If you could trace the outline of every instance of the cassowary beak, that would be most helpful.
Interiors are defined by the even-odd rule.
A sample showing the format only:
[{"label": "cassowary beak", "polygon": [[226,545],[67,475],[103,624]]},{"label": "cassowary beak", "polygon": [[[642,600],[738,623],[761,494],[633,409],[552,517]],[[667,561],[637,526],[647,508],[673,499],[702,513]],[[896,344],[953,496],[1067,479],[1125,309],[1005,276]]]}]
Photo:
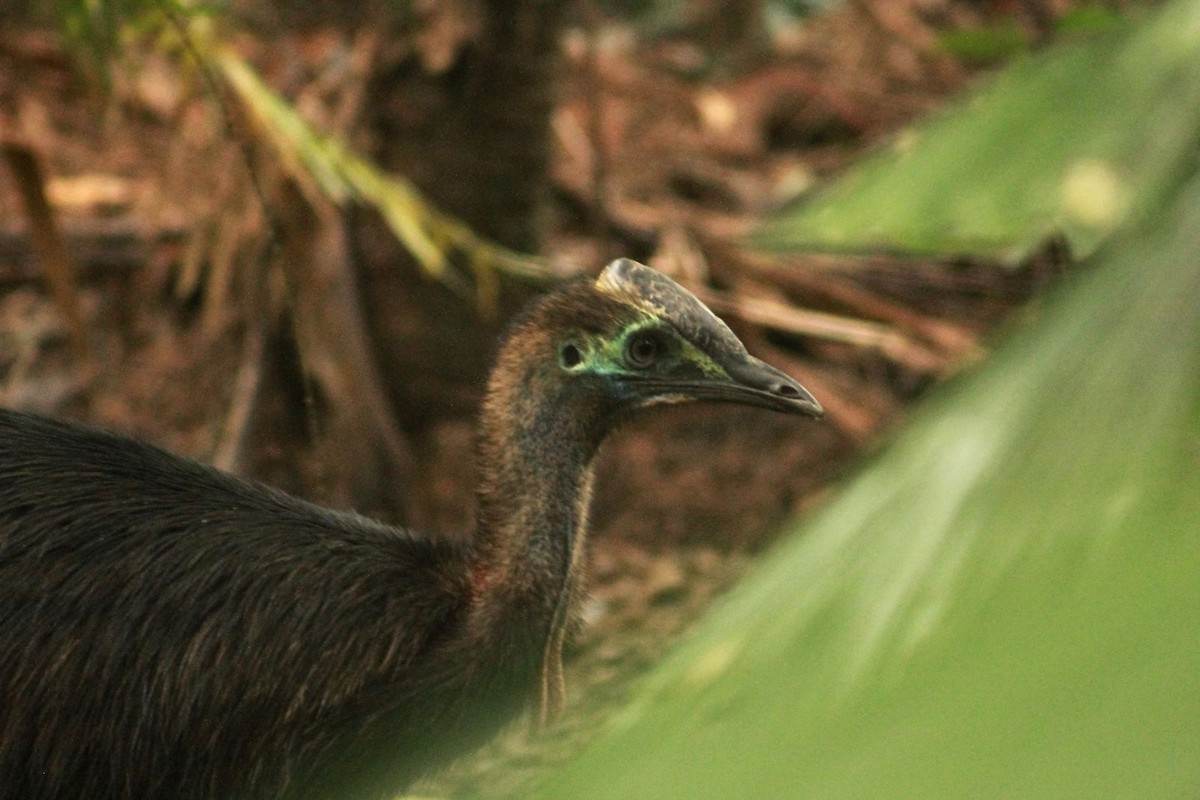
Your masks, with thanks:
[{"label": "cassowary beak", "polygon": [[722,402],[753,406],[779,412],[803,415],[818,418],[824,415],[824,409],[808,390],[784,373],[743,351],[736,359],[725,358],[718,362],[728,377],[705,375],[646,377],[630,382],[648,403],[692,401]]},{"label": "cassowary beak", "polygon": [[824,409],[812,394],[796,381],[781,371],[746,353],[735,359],[726,358],[721,365],[732,380],[710,379],[692,386],[690,391],[700,399],[731,402],[755,406],[781,412],[797,414],[818,418],[824,415]]}]

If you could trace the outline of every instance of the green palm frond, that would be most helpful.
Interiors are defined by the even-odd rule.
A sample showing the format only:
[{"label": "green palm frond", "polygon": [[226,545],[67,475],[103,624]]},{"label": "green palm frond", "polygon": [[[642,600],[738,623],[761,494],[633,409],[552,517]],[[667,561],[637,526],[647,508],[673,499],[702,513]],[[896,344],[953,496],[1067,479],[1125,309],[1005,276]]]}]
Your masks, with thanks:
[{"label": "green palm frond", "polygon": [[437,209],[411,183],[400,176],[389,174],[352,152],[339,138],[316,133],[292,106],[275,93],[241,57],[227,48],[219,49],[214,61],[290,174],[301,183],[315,186],[336,203],[360,202],[377,209],[395,235],[429,275],[460,287],[463,280],[451,272],[451,254],[462,254],[475,275],[483,308],[494,305],[496,290],[493,275],[497,271],[537,281],[553,277],[547,263],[535,257],[513,251],[479,237],[465,223]]},{"label": "green palm frond", "polygon": [[284,170],[295,182],[341,206],[356,202],[376,209],[395,236],[426,273],[463,294],[470,294],[472,282],[455,264],[462,263],[472,276],[481,311],[486,314],[496,307],[499,272],[532,281],[550,280],[555,276],[547,263],[534,256],[510,250],[475,233],[466,223],[439,209],[404,177],[386,172],[354,152],[338,137],[317,132],[286,100],[268,86],[251,65],[227,44],[213,18],[223,5],[182,0],[56,0],[54,8],[68,42],[87,62],[93,73],[107,82],[109,68],[129,39],[141,36],[154,37],[158,46],[183,58],[190,56],[201,73],[227,82],[253,123],[253,132],[275,152]]},{"label": "green palm frond", "polygon": [[1021,59],[992,78],[980,91],[896,136],[891,143],[797,203],[770,216],[751,237],[750,244],[769,251],[899,252],[942,256],[983,255],[1017,266],[1049,236],[1062,235],[1077,255],[1088,256],[1120,226],[1147,214],[1181,162],[1190,159],[1200,112],[1200,1],[1179,0],[1132,14],[1128,22]]},{"label": "green palm frond", "polygon": [[147,33],[152,34],[161,29],[164,15],[192,23],[224,12],[225,0],[211,0],[207,2],[194,2],[190,0],[50,0],[49,4],[63,34],[64,41],[70,50],[83,62],[88,74],[107,84],[111,75],[111,66],[119,57],[130,39]]}]

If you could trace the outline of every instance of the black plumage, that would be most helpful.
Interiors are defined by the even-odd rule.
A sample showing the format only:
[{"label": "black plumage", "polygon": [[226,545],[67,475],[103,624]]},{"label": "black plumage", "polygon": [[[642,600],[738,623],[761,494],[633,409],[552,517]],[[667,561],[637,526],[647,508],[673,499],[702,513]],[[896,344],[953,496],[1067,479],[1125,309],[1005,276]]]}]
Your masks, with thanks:
[{"label": "black plumage", "polygon": [[127,438],[11,411],[0,413],[0,795],[13,798],[387,797],[431,768],[480,743],[533,698],[547,714],[562,705],[561,647],[578,592],[593,456],[606,434],[635,408],[684,399],[724,400],[819,416],[820,406],[798,384],[746,354],[732,334],[685,290],[643,266],[622,260],[611,265],[598,282],[576,282],[539,300],[513,325],[498,351],[479,424],[478,532],[468,543],[428,536],[326,509]]}]

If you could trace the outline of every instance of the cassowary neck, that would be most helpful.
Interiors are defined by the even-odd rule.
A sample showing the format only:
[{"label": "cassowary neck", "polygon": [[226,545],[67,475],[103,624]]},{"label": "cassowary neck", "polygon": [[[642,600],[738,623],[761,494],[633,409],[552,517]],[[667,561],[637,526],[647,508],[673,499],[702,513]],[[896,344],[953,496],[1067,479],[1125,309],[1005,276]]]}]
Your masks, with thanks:
[{"label": "cassowary neck", "polygon": [[561,709],[564,698],[561,670],[562,644],[580,572],[591,486],[591,463],[603,436],[600,409],[572,394],[572,389],[554,375],[523,367],[518,359],[506,359],[503,350],[484,402],[478,436],[479,474],[474,575],[477,608],[506,615],[535,639],[529,644],[541,646],[541,706],[543,719]]}]

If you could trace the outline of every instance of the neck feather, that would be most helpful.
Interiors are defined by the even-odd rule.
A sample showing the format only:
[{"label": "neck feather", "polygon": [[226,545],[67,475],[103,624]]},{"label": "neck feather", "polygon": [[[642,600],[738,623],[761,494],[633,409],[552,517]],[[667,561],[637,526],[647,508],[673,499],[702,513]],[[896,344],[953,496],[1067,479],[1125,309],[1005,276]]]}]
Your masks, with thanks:
[{"label": "neck feather", "polygon": [[478,447],[481,477],[477,491],[478,525],[476,536],[476,568],[488,574],[486,583],[502,591],[534,591],[547,598],[547,588],[560,588],[572,572],[586,529],[592,462],[601,438],[591,414],[557,385],[552,387],[527,387],[489,393],[481,420]]},{"label": "neck feather", "polygon": [[475,611],[493,623],[484,627],[518,631],[524,643],[516,649],[529,659],[527,667],[539,674],[540,722],[560,711],[566,699],[562,671],[562,647],[579,591],[591,488],[591,464],[604,433],[604,411],[552,372],[540,372],[534,367],[522,367],[522,361],[505,361],[503,350],[480,415],[478,447],[480,481],[477,492],[477,529],[474,545]]}]

